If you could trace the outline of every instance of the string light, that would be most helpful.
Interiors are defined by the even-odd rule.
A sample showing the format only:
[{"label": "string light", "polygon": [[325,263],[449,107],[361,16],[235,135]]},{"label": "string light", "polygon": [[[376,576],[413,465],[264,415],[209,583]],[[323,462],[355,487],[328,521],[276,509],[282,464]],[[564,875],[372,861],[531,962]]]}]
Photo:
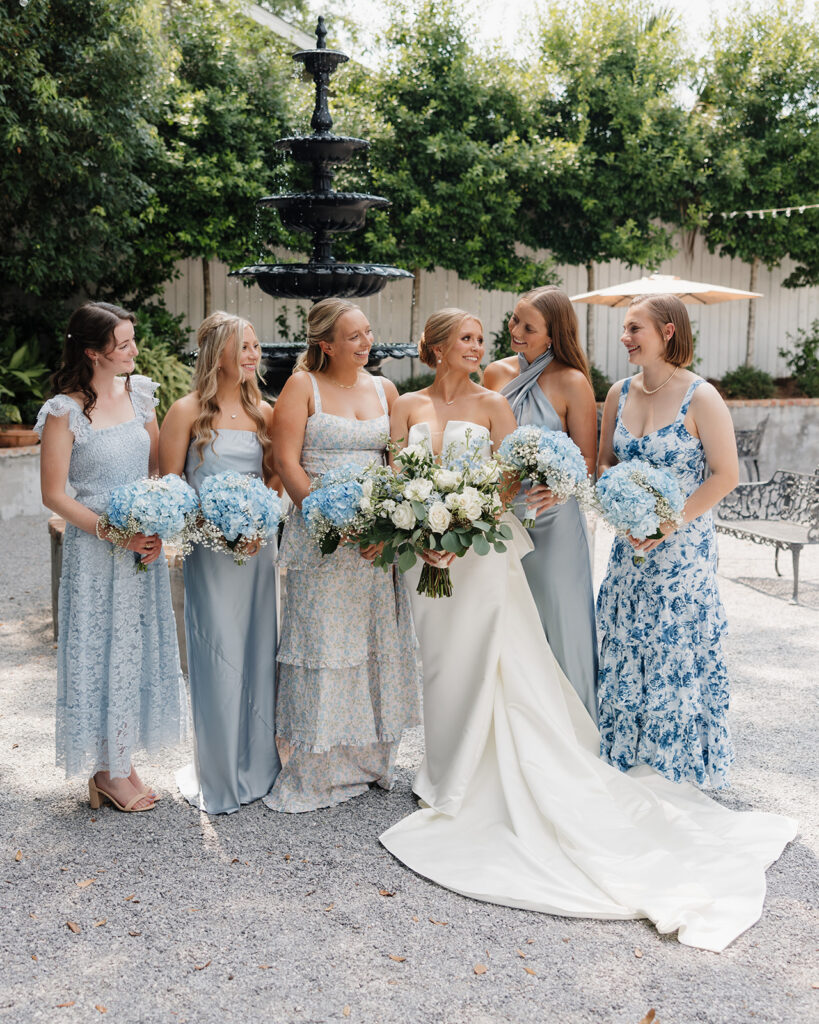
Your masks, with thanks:
[{"label": "string light", "polygon": [[789,218],[794,213],[804,214],[806,210],[819,209],[819,203],[814,204],[804,204],[797,206],[751,210],[725,212],[709,214],[709,218],[720,216],[724,219],[734,219],[735,217],[744,215],[749,219],[753,219],[757,217],[762,221],[768,213],[775,218],[778,214],[782,213]]}]

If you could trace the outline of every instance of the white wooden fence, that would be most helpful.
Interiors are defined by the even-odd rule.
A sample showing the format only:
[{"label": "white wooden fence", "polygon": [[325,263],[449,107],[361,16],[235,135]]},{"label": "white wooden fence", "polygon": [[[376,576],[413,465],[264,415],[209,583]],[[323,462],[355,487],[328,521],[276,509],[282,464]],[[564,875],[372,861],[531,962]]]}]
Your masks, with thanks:
[{"label": "white wooden fence", "polygon": [[[788,261],[772,272],[760,267],[756,290],[764,294],[756,303],[756,365],[777,377],[788,371],[778,352],[790,335],[819,317],[819,288],[785,289],[781,283],[794,267]],[[748,301],[744,300],[703,307],[688,306],[693,322],[699,330],[697,371],[707,377],[719,377],[744,362]],[[487,338],[499,328],[505,314],[514,306],[515,295],[509,292],[482,290],[460,279],[453,271],[439,270],[421,275],[418,323],[442,306],[457,306],[475,313],[482,319]],[[211,266],[212,306],[237,313],[253,322],[261,341],[277,341],[278,329],[274,319],[283,311],[287,312],[294,328],[296,301],[273,299],[254,286],[250,288],[228,275],[226,266],[215,262]],[[660,267],[658,272],[735,288],[748,289],[749,266],[710,254],[699,236],[690,259],[683,250]],[[409,341],[413,281],[403,280],[388,284],[383,292],[359,303],[370,318],[377,340]],[[595,306],[594,311],[596,363],[613,380],[628,374],[627,362],[619,338],[624,310]],[[202,317],[203,291],[200,261],[192,260],[179,264],[179,277],[166,285],[165,300],[171,311],[184,314],[193,331]],[[613,263],[595,266],[596,287],[600,288],[642,276],[643,270]],[[564,289],[571,295],[587,291],[584,267],[562,266],[557,269]],[[410,375],[410,360],[400,360],[390,366],[388,374],[398,379]],[[586,306],[579,303],[576,307],[585,342]]]}]

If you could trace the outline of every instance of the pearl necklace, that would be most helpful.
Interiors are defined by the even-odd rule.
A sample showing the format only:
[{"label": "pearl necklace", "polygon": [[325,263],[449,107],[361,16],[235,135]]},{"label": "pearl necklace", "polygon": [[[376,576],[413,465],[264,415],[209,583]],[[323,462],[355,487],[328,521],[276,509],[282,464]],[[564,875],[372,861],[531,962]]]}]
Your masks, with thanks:
[{"label": "pearl necklace", "polygon": [[679,366],[677,366],[666,380],[656,388],[652,389],[647,389],[643,380],[642,384],[642,388],[645,394],[651,395],[657,392],[665,386],[675,375],[679,368]]}]

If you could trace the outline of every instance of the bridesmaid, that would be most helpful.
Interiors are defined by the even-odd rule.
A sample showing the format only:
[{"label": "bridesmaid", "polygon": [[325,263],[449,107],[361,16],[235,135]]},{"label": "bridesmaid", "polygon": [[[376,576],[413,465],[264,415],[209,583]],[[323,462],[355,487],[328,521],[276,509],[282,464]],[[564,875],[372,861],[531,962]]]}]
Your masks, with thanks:
[{"label": "bridesmaid", "polygon": [[[584,454],[590,473],[596,468],[597,414],[587,361],[579,343],[577,319],[567,294],[549,285],[528,292],[519,298],[509,322],[512,348],[517,354],[487,366],[483,384],[507,397],[519,425],[541,425],[568,433]],[[591,566],[585,518],[574,498],[560,505],[550,490],[540,485],[530,489],[525,498],[538,517],[529,533],[535,549],[522,563],[551,650],[593,719],[597,721],[597,647]]]},{"label": "bridesmaid", "polygon": [[[135,316],[119,306],[92,301],[75,310],[69,321],[62,364],[52,380],[56,394],[41,408],[35,427],[41,435],[42,502],[66,521],[59,595],[56,746],[58,763],[69,776],[90,775],[89,792],[92,809],[105,799],[121,812],[151,811],[157,795],[142,782],[131,760],[134,749],[154,750],[183,740],[186,729],[186,703],[179,661],[167,565],[159,537],[136,534],[126,549],[139,555],[147,573],[136,573],[133,555],[114,552],[100,521],[113,488],[147,477],[157,466],[156,383],[133,373],[138,352],[134,339]],[[76,497],[65,492],[69,483]]]},{"label": "bridesmaid", "polygon": [[[637,297],[627,311],[622,338],[630,363],[641,366],[641,372],[614,385],[606,396],[598,467],[601,473],[619,461],[638,457],[675,473],[686,495],[683,523],[676,531],[670,523],[662,524],[662,539],[639,541],[618,537],[614,541],[607,572],[598,596],[598,630],[601,636],[600,705],[601,753],[624,772],[636,764],[648,764],[673,781],[689,781],[717,789],[726,787],[733,754],[727,721],[729,684],[720,640],[727,625],[716,582],[717,545],[711,510],[738,482],[738,462],[731,416],[715,388],[685,368],[694,356],[691,328],[685,305],[674,295]],[[634,566],[634,550],[646,556],[644,564]],[[706,462],[711,474],[705,479]]]},{"label": "bridesmaid", "polygon": [[[197,545],[184,562],[186,641],[195,738],[195,762],[177,773],[177,782],[184,798],[208,813],[229,813],[265,795],[281,769],[274,738],[276,622],[275,550],[246,545],[245,553],[253,558],[243,566],[236,566],[231,555]],[[198,330],[198,354],[192,392],[171,405],[160,432],[160,472],[181,474],[197,491],[207,477],[227,470],[261,477],[269,484],[273,481],[271,431],[273,409],[263,401],[257,382],[261,351],[253,326],[238,317],[218,310],[205,319]]]},{"label": "bridesmaid", "polygon": [[395,756],[402,731],[419,722],[419,696],[414,637],[406,592],[395,574],[370,565],[376,551],[342,547],[325,558],[307,532],[299,509],[315,478],[337,464],[383,462],[389,433],[389,408],[397,394],[393,383],[365,372],[373,339],[365,313],[349,301],[333,298],[317,302],[308,315],[308,345],[276,403],[273,435],[275,461],[285,488],[295,505],[285,526],[279,563],[286,571],[279,652],[279,690],[276,731],[282,748],[291,753],[265,803],[276,811],[301,812],[338,804],[366,791],[371,783],[390,789]]}]

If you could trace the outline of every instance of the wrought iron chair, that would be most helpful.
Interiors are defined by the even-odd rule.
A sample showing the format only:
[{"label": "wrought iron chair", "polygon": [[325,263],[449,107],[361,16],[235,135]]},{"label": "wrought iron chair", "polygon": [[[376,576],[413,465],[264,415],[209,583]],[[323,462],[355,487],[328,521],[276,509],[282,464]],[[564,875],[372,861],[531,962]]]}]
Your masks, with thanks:
[{"label": "wrought iron chair", "polygon": [[792,603],[798,603],[799,561],[802,548],[807,544],[819,544],[819,467],[812,475],[780,470],[776,471],[769,481],[758,483],[740,483],[716,508],[715,523],[718,532],[775,547],[775,571],[779,576],[778,558],[779,550],[788,548],[791,552],[793,568],[793,584]]},{"label": "wrought iron chair", "polygon": [[747,429],[740,429],[735,431],[739,460],[745,467],[749,480],[760,481],[760,474],[758,462],[762,439],[768,419],[766,415],[755,428]]}]

